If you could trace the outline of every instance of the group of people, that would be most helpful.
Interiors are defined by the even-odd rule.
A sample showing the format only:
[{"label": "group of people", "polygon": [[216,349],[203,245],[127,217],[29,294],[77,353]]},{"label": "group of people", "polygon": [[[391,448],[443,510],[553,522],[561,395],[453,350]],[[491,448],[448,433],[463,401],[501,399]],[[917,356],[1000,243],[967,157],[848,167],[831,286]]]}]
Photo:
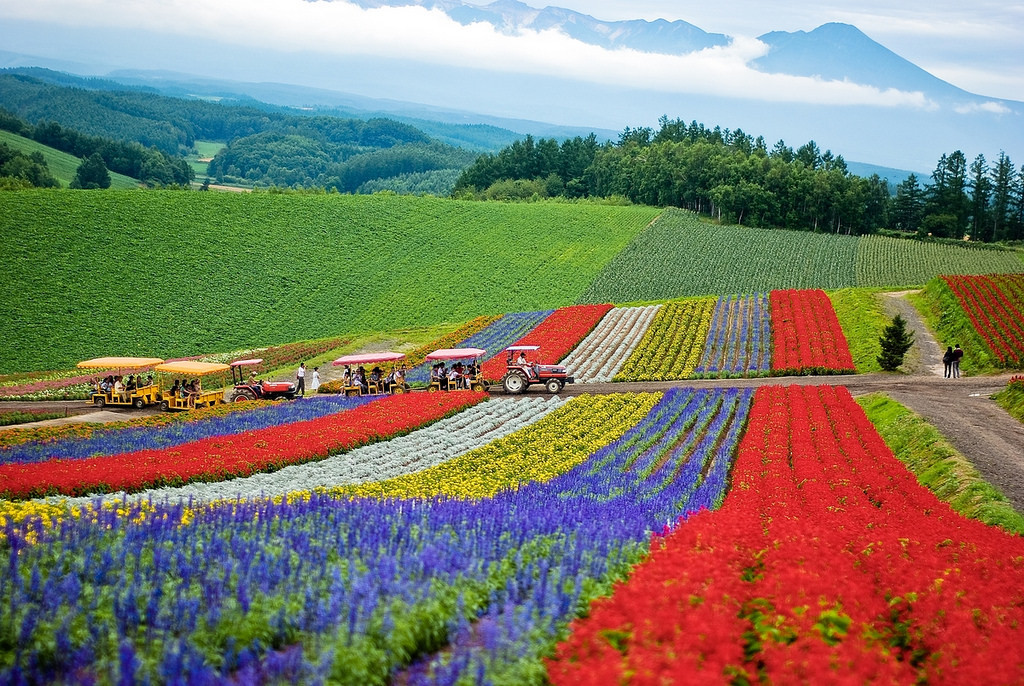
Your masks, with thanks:
[{"label": "group of people", "polygon": [[359,388],[361,393],[366,394],[372,390],[377,393],[383,393],[390,392],[395,385],[399,386],[404,390],[410,389],[405,380],[408,371],[406,365],[403,363],[385,374],[379,367],[375,367],[368,373],[362,365],[353,370],[349,364],[345,366],[342,376],[342,384],[345,389]]},{"label": "group of people", "polygon": [[477,376],[478,370],[476,363],[465,365],[461,362],[457,362],[448,369],[443,361],[432,365],[431,376],[431,383],[438,383],[441,390],[451,390],[468,389]]},{"label": "group of people", "polygon": [[183,400],[190,407],[194,407],[196,399],[202,394],[201,384],[198,378],[189,381],[182,379],[175,379],[173,384],[169,390],[169,394],[173,397],[177,397]]},{"label": "group of people", "polygon": [[964,354],[964,352],[958,343],[953,347],[948,347],[942,358],[944,369],[944,378],[960,378],[960,361]]},{"label": "group of people", "polygon": [[141,374],[137,375],[130,375],[126,378],[120,375],[109,375],[100,381],[97,386],[99,392],[112,397],[116,397],[122,402],[127,402],[131,394],[138,389],[153,385],[153,378],[152,374],[148,375],[148,379],[144,380]]}]

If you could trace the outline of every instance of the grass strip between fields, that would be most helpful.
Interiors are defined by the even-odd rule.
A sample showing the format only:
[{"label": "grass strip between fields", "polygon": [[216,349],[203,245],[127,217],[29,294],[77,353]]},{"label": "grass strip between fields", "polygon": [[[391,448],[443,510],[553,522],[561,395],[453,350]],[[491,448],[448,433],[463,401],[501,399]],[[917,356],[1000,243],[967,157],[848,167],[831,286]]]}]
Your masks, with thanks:
[{"label": "grass strip between fields", "polygon": [[993,396],[993,399],[1012,416],[1019,421],[1024,422],[1024,381],[1018,381],[1013,383],[1009,384],[1007,388]]},{"label": "grass strip between fields", "polygon": [[950,347],[958,343],[964,349],[964,356],[961,362],[962,373],[966,376],[972,376],[1006,371],[999,365],[999,361],[984,342],[963,310],[949,286],[939,277],[929,282],[921,292],[908,294],[908,300],[918,309],[928,326],[935,334],[941,348]]},{"label": "grass strip between fields", "polygon": [[857,373],[881,372],[881,368],[877,360],[880,350],[879,340],[885,327],[890,321],[880,300],[880,289],[848,288],[829,293],[829,297],[848,343]]},{"label": "grass strip between fields", "polygon": [[914,412],[883,394],[873,393],[856,399],[896,457],[916,475],[920,483],[964,516],[997,526],[1016,534],[1024,534],[1024,516],[1016,511],[1001,492],[983,479],[977,469],[942,436],[935,428]]}]

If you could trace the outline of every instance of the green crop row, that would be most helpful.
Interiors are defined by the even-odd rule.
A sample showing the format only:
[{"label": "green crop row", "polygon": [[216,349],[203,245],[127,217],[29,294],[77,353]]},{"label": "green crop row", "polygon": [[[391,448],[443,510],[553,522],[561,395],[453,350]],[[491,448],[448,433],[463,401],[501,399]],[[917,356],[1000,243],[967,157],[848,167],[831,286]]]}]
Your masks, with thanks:
[{"label": "green crop row", "polygon": [[723,295],[793,288],[819,288],[829,290],[848,288],[914,285],[923,284],[939,274],[963,274],[1024,272],[1024,260],[1020,251],[988,249],[873,236],[861,237],[716,225],[705,222],[695,214],[670,208],[638,236],[601,271],[578,302],[629,302],[662,300],[695,295]]},{"label": "green crop row", "polygon": [[669,208],[610,262],[584,293],[579,302],[627,302],[661,300],[694,295],[722,295],[791,288],[812,288],[836,289],[855,286],[856,238],[794,231],[752,229],[736,226],[716,226],[700,220],[694,213]]},{"label": "green crop row", "polygon": [[471,319],[478,315],[554,308],[575,301],[601,268],[660,212],[655,208],[553,203],[503,204],[383,195],[367,196],[198,193],[177,191],[127,192],[25,191],[0,194],[0,248],[8,266],[0,286],[0,331],[6,353],[0,357],[0,372],[69,367],[77,361],[101,355],[151,355],[171,357]]},{"label": "green crop row", "polygon": [[1024,272],[1024,259],[1019,251],[998,250],[934,243],[878,236],[866,236],[859,239],[856,260],[856,273],[857,285],[887,287],[891,286],[922,285],[941,274],[962,274],[1011,273]]}]

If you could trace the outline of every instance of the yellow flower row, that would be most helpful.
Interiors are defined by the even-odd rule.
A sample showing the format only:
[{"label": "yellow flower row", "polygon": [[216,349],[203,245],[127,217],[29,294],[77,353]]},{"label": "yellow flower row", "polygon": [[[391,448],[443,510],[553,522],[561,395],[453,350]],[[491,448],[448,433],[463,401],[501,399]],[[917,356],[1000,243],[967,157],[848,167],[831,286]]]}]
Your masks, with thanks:
[{"label": "yellow flower row", "polygon": [[701,361],[717,301],[713,298],[696,298],[665,304],[659,311],[639,344],[615,377],[615,381],[662,380],[689,378]]},{"label": "yellow flower row", "polygon": [[439,496],[476,499],[490,497],[501,491],[515,488],[518,484],[533,481],[547,481],[581,463],[596,450],[620,437],[643,418],[662,397],[659,393],[578,396],[535,424],[427,470],[375,483],[331,489],[330,494],[387,498],[429,498]]}]

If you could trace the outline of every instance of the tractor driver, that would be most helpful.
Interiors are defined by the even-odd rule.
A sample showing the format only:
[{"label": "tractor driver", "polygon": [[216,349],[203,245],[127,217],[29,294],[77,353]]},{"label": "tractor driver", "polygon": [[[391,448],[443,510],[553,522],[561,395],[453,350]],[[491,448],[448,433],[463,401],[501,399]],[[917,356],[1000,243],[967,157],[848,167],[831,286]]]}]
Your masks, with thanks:
[{"label": "tractor driver", "polygon": [[257,374],[255,370],[250,372],[248,384],[257,396],[262,396],[263,392],[262,384],[260,382],[257,378]]}]

